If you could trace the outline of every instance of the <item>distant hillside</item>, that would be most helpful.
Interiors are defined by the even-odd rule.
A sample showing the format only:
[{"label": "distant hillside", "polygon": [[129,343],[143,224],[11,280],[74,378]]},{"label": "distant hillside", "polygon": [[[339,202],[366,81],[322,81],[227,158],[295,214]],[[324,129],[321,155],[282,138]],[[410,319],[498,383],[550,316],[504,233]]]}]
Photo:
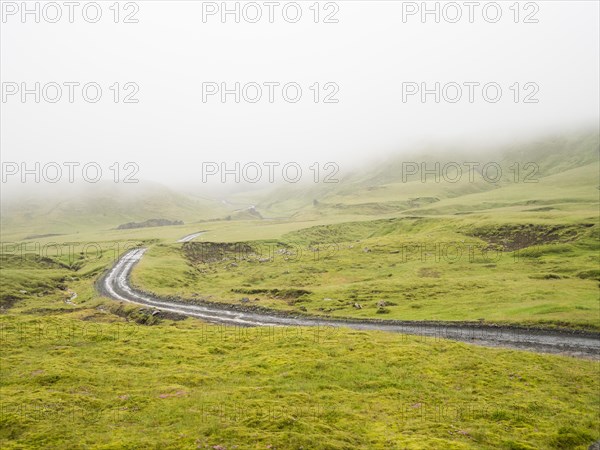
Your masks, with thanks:
[{"label": "distant hillside", "polygon": [[[444,149],[416,151],[409,155],[391,158],[348,174],[336,184],[317,184],[310,186],[286,186],[263,197],[256,203],[265,216],[285,216],[309,220],[331,215],[369,215],[396,214],[426,208],[430,213],[453,199],[455,206],[464,199],[470,206],[475,197],[483,202],[475,208],[485,208],[485,200],[488,195],[498,204],[530,200],[538,195],[542,185],[547,189],[569,184],[569,177],[576,177],[577,184],[567,189],[577,189],[576,198],[582,193],[582,182],[597,186],[600,143],[598,131],[562,136],[554,136],[490,150],[482,151],[459,149]],[[568,191],[558,192],[554,191],[550,195],[567,198]],[[424,175],[423,168],[437,172]],[[507,195],[505,203],[502,199],[503,195]],[[564,177],[560,174],[571,174]]]},{"label": "distant hillside", "polygon": [[159,184],[145,182],[140,184],[118,185],[110,183],[66,188],[50,186],[46,189],[33,192],[24,192],[8,198],[3,197],[1,219],[2,235],[13,234],[25,236],[40,234],[68,234],[82,232],[92,229],[113,229],[122,224],[130,222],[142,222],[157,218],[173,221],[178,220],[190,222],[221,217],[233,210],[217,201],[181,194]]},{"label": "distant hillside", "polygon": [[[591,132],[542,138],[491,150],[445,148],[416,150],[410,155],[395,156],[340,176],[339,183],[328,183],[296,185],[287,184],[258,189],[254,187],[227,195],[211,198],[206,186],[200,185],[184,194],[155,183],[120,185],[112,183],[56,188],[48,185],[34,193],[21,192],[9,199],[2,193],[1,236],[21,239],[34,235],[71,234],[91,229],[106,230],[122,226],[153,226],[150,221],[157,218],[188,223],[200,221],[233,220],[287,219],[298,221],[329,220],[337,221],[365,217],[391,217],[401,215],[454,215],[471,214],[495,208],[543,208],[546,213],[579,208],[582,215],[589,215],[590,207],[597,203],[600,139],[597,131]],[[430,173],[422,180],[422,167],[429,170],[440,167],[438,176]],[[469,163],[477,163],[471,171]]]}]

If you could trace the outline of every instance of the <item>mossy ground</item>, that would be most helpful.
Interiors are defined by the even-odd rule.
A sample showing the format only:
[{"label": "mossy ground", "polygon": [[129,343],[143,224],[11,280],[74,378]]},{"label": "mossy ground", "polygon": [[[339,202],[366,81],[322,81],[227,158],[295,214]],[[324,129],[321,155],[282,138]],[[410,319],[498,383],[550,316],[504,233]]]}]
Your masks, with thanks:
[{"label": "mossy ground", "polygon": [[523,352],[483,348],[439,339],[343,329],[276,328],[243,329],[204,324],[190,319],[180,322],[163,321],[156,326],[142,326],[98,309],[82,309],[47,316],[11,313],[1,317],[3,365],[0,371],[2,407],[1,448],[167,448],[388,449],[585,448],[600,437],[597,426],[599,377],[598,362]]}]

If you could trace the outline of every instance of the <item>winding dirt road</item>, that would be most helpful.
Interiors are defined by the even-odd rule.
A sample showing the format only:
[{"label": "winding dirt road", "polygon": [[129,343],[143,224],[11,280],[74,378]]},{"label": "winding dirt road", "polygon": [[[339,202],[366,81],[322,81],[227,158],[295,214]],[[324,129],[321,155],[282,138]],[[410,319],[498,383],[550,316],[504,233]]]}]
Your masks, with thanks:
[{"label": "winding dirt road", "polygon": [[179,243],[191,242],[192,240],[206,232],[202,231],[200,232],[194,233],[186,236],[176,241]]},{"label": "winding dirt road", "polygon": [[167,299],[146,293],[132,287],[129,280],[131,271],[148,249],[142,248],[126,252],[109,271],[99,280],[98,287],[103,294],[118,301],[133,303],[153,307],[166,312],[198,318],[209,322],[240,326],[313,326],[328,327],[331,331],[338,327],[347,327],[360,330],[377,330],[423,336],[426,340],[448,339],[490,347],[503,347],[537,352],[562,354],[585,358],[600,359],[600,334],[563,331],[541,330],[516,327],[503,327],[476,323],[396,321],[389,320],[345,319],[319,318],[315,316],[306,316],[283,312],[202,301],[193,303],[175,299]]}]

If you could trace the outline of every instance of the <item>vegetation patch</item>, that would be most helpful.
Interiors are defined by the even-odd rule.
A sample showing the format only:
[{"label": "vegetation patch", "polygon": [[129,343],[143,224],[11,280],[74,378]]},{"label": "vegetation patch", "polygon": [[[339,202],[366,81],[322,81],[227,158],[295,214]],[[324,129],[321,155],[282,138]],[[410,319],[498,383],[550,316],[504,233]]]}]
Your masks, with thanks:
[{"label": "vegetation patch", "polygon": [[581,279],[591,279],[595,280],[600,281],[600,270],[596,269],[592,269],[590,270],[582,271],[577,273],[577,277]]},{"label": "vegetation patch", "polygon": [[470,235],[481,239],[491,244],[499,246],[505,251],[513,251],[536,245],[541,245],[559,242],[572,242],[586,233],[587,229],[594,226],[594,224],[562,225],[557,225],[535,224],[524,224],[496,225],[482,227],[474,230],[469,233]]},{"label": "vegetation patch", "polygon": [[228,243],[214,242],[185,242],[182,247],[184,256],[193,264],[206,263],[211,263],[223,261],[236,260],[241,258],[248,257],[255,254],[255,247],[243,242]]},{"label": "vegetation patch", "polygon": [[151,219],[141,222],[131,222],[119,225],[117,228],[119,230],[134,229],[141,228],[156,227],[169,226],[182,225],[185,223],[180,220],[156,219]]}]

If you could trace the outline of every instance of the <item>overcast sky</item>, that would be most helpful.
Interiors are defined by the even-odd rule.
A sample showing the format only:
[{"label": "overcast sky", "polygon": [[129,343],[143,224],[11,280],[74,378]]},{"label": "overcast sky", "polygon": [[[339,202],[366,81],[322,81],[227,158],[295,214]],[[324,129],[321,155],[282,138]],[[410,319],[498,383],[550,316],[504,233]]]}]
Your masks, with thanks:
[{"label": "overcast sky", "polygon": [[[101,2],[102,18],[96,23],[87,23],[80,8],[74,11],[74,23],[69,23],[68,9],[61,1],[62,19],[50,24],[57,12],[48,6],[37,24],[31,14],[23,24],[21,15],[3,2],[0,72],[4,96],[1,106],[1,148],[3,161],[99,162],[105,170],[113,162],[139,164],[138,178],[167,181],[199,179],[202,162],[215,161],[338,162],[342,171],[351,162],[372,155],[406,148],[421,140],[470,140],[492,142],[527,133],[561,129],[598,122],[599,69],[598,1],[544,1],[520,5],[517,24],[510,2],[501,2],[502,19],[492,24],[496,10],[476,8],[469,24],[469,9],[460,1],[462,18],[453,24],[456,8],[441,9],[440,24],[430,14],[424,24],[418,12],[410,16],[411,2],[342,1],[319,4],[319,23],[315,23],[314,2],[300,2],[303,17],[293,24],[296,9],[290,5],[284,18],[281,1],[270,24],[268,6],[258,1],[263,17],[256,23],[249,23],[258,9],[248,6],[238,24],[231,14],[223,24],[219,14],[202,16],[212,11],[210,2],[144,1],[121,6],[117,24],[111,2]],[[7,95],[15,85],[33,88],[35,83],[96,82],[102,89],[102,97],[96,104],[84,101],[80,86],[74,88],[74,103],[69,103],[67,86],[63,86],[62,98],[55,104],[28,94],[24,104],[19,93]],[[436,102],[432,93],[423,104],[419,94],[403,97],[403,84],[423,82],[432,89],[435,82],[463,84],[463,98],[456,103]],[[256,104],[230,94],[222,104],[220,94],[203,96],[203,82],[205,91],[225,83],[232,89],[236,82],[263,84],[262,98]],[[465,82],[498,83],[503,95],[497,103],[486,102],[480,87],[474,87],[474,100],[471,104]],[[281,84],[298,83],[303,92],[297,104],[284,100]],[[135,83],[140,90],[131,97],[139,103],[123,103],[124,96],[133,92],[134,86],[124,84]],[[273,104],[264,82],[276,82]],[[457,91],[448,84],[445,97],[455,98]],[[246,98],[255,98],[256,90],[248,84]],[[114,100],[114,83],[119,81],[119,103]],[[51,99],[56,93],[49,84],[44,94]],[[315,83],[319,83],[319,103],[314,103]],[[122,23],[128,14],[139,23]],[[93,20],[96,11],[90,7],[86,17]],[[515,104],[515,83],[519,83],[519,99]],[[328,95],[338,103],[324,103]]]}]

